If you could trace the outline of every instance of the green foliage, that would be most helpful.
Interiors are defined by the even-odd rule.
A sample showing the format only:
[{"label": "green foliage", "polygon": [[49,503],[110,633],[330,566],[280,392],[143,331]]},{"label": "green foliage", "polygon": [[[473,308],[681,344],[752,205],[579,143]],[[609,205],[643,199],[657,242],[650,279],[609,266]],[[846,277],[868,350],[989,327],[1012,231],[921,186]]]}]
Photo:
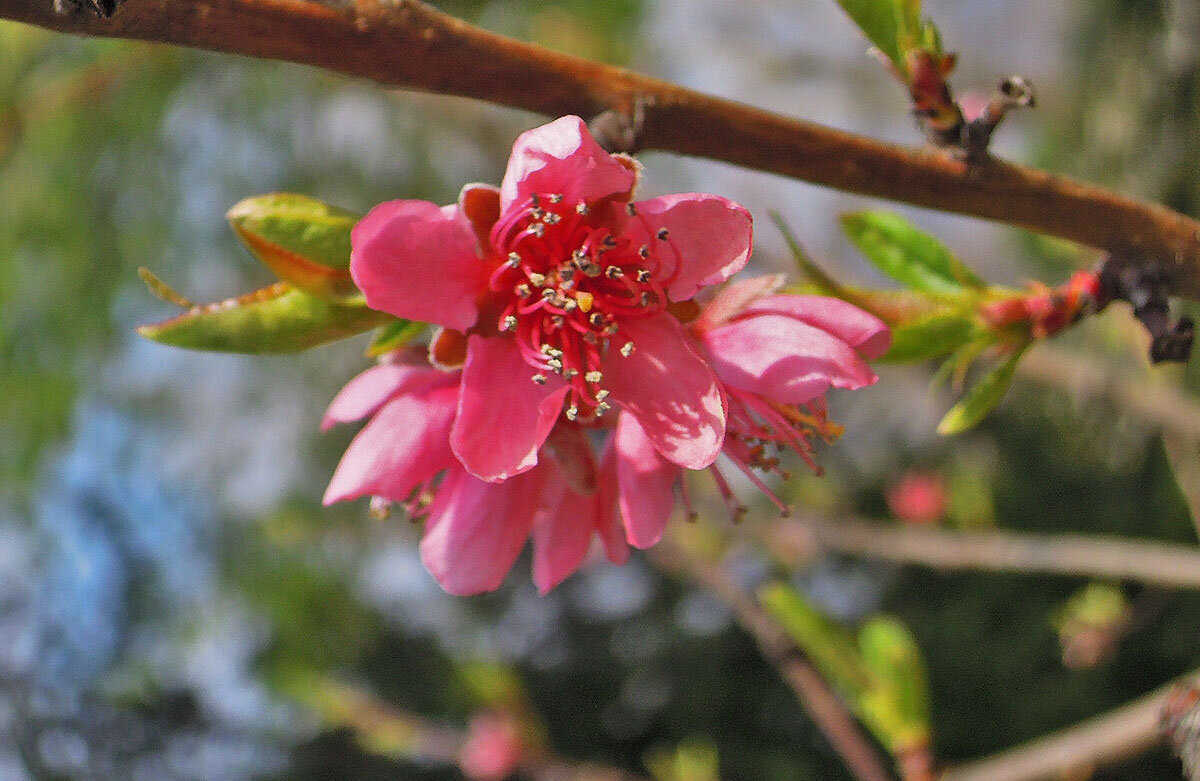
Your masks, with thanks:
[{"label": "green foliage", "polygon": [[927,744],[930,739],[930,711],[927,679],[921,651],[909,630],[897,619],[887,616],[874,616],[867,620],[859,631],[858,642],[862,661],[872,676],[875,686],[862,695],[862,707],[867,721],[878,724],[878,734],[889,739],[892,750],[897,751]]},{"label": "green foliage", "polygon": [[428,326],[424,323],[397,319],[380,327],[373,339],[366,352],[367,357],[376,358],[405,346],[422,334]]},{"label": "green foliage", "polygon": [[304,195],[277,193],[244,199],[229,210],[226,216],[238,237],[258,259],[281,279],[308,293],[330,299],[343,298],[358,292],[348,273],[351,254],[351,231],[360,216]]},{"label": "green foliage", "polygon": [[937,238],[921,231],[899,215],[880,211],[864,211],[842,215],[841,224],[846,234],[879,270],[909,288],[934,295],[951,296],[961,294],[964,288],[978,290],[984,287],[983,281],[960,261]]},{"label": "green foliage", "polygon": [[979,335],[974,321],[957,313],[943,311],[897,324],[892,330],[892,344],[888,351],[880,360],[895,363],[914,363],[944,356]]},{"label": "green foliage", "polygon": [[242,297],[191,309],[183,314],[158,324],[142,326],[137,329],[142,336],[164,344],[187,349],[256,354],[295,352],[364,332],[394,320],[391,315],[369,309],[363,304],[337,304],[280,283]]},{"label": "green foliage", "polygon": [[693,738],[680,744],[672,750],[661,750],[648,754],[645,761],[648,768],[656,781],[720,781],[717,747],[704,738]]},{"label": "green foliage", "polygon": [[822,613],[797,590],[781,582],[775,582],[760,588],[758,595],[761,604],[799,646],[883,744],[895,755],[928,745],[930,737],[930,715],[927,680],[921,652],[910,632],[896,619],[884,616],[873,617],[864,623],[856,639],[845,629]]},{"label": "green foliage", "polygon": [[1011,384],[1017,366],[1024,351],[1024,347],[1015,351],[999,365],[993,368],[970,389],[957,404],[949,410],[940,422],[937,428],[938,434],[949,435],[960,433],[977,425],[1001,400]]},{"label": "green foliage", "polygon": [[859,27],[871,43],[891,61],[899,73],[906,72],[903,54],[908,47],[904,42],[911,39],[910,31],[918,28],[919,0],[838,0],[839,4]]},{"label": "green foliage", "polygon": [[20,503],[46,449],[64,434],[81,380],[113,343],[116,321],[109,310],[121,285],[132,277],[133,267],[123,261],[135,252],[158,253],[168,242],[169,178],[150,162],[161,150],[160,139],[148,129],[156,128],[181,74],[176,54],[163,49],[67,38],[8,22],[0,23],[0,223],[0,396],[0,494]]},{"label": "green foliage", "polygon": [[1078,591],[1056,612],[1052,619],[1054,624],[1061,632],[1067,624],[1073,624],[1100,628],[1109,627],[1125,618],[1129,614],[1130,602],[1118,584],[1103,582],[1091,582]]}]

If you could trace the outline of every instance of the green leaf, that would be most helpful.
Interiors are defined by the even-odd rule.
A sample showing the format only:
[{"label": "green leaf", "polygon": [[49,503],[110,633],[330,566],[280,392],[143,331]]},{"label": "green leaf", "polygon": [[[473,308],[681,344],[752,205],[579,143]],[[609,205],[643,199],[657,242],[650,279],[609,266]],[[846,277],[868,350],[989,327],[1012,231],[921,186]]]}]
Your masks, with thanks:
[{"label": "green leaf", "polygon": [[337,304],[309,294],[283,283],[278,283],[238,298],[193,308],[178,316],[160,323],[139,327],[138,332],[145,337],[164,344],[190,349],[239,353],[279,353],[299,351],[354,335],[393,321],[393,316],[361,306]]},{"label": "green leaf", "polygon": [[869,619],[860,630],[858,640],[861,658],[875,680],[875,686],[863,701],[864,718],[883,743],[894,753],[928,743],[931,734],[928,683],[921,650],[908,629],[896,619],[885,616],[876,616]]},{"label": "green leaf", "polygon": [[975,337],[975,325],[971,319],[952,313],[938,313],[893,326],[893,341],[889,350],[879,360],[894,363],[915,363],[947,355]]},{"label": "green leaf", "polygon": [[782,582],[772,582],[758,589],[758,598],[763,607],[808,656],[821,672],[830,679],[836,688],[849,697],[858,698],[871,686],[870,674],[862,664],[852,638],[846,630],[819,611],[797,590]]},{"label": "green leaf", "polygon": [[656,781],[719,781],[719,756],[716,746],[708,739],[701,737],[694,737],[683,742],[674,749],[661,749],[648,753],[644,762]]},{"label": "green leaf", "polygon": [[899,24],[901,16],[896,0],[838,0],[839,4],[863,32],[870,42],[884,54],[896,67],[901,74],[906,72],[899,42],[901,30]]},{"label": "green leaf", "polygon": [[280,193],[252,197],[239,202],[226,215],[236,234],[258,259],[282,280],[314,295],[334,299],[351,295],[357,291],[348,271],[351,257],[351,230],[360,218],[352,213],[303,195]]},{"label": "green leaf", "polygon": [[946,413],[937,428],[938,434],[949,435],[960,433],[975,426],[1000,402],[1011,383],[1018,363],[1028,344],[1018,349],[1002,363],[993,369],[969,390],[963,398]]},{"label": "green leaf", "polygon": [[427,327],[426,323],[398,319],[393,322],[388,323],[379,329],[366,352],[367,357],[375,358],[403,347],[421,334]]},{"label": "green leaf", "polygon": [[904,218],[888,212],[866,211],[841,215],[842,228],[848,237],[879,270],[911,289],[928,293],[947,296],[961,294],[964,287],[978,290],[984,287],[984,282],[960,261],[936,238],[919,230]]}]

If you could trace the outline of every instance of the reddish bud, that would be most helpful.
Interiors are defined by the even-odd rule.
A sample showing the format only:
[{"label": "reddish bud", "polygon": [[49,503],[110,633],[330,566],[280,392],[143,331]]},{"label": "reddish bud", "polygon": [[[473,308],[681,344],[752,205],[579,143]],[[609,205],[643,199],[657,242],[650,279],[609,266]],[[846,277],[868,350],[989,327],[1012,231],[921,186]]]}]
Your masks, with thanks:
[{"label": "reddish bud", "polygon": [[460,752],[459,765],[464,774],[473,781],[501,781],[513,774],[521,762],[524,749],[518,722],[508,714],[491,711],[477,713],[470,721],[466,740]]},{"label": "reddish bud", "polygon": [[888,488],[886,495],[887,504],[895,516],[906,523],[916,525],[927,525],[935,523],[945,515],[949,497],[945,481],[939,473],[928,471],[909,471],[897,482]]}]

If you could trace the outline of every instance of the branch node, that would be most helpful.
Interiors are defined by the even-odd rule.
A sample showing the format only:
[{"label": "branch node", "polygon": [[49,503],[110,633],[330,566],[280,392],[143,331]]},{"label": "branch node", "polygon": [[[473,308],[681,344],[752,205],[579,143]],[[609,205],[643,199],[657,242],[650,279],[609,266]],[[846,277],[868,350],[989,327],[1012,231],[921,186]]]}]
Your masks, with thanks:
[{"label": "branch node", "polygon": [[1175,686],[1168,695],[1160,716],[1160,728],[1164,737],[1169,740],[1177,756],[1181,759],[1186,777],[1194,781],[1200,780],[1200,688],[1192,683],[1182,683]]},{"label": "branch node", "polygon": [[994,132],[1013,108],[1036,107],[1036,98],[1032,84],[1026,79],[1018,75],[1013,75],[1002,80],[978,116],[963,125],[960,144],[968,160],[978,161],[987,157],[991,139]]},{"label": "branch node", "polygon": [[591,119],[588,124],[589,130],[600,146],[610,153],[618,153],[633,154],[641,148],[643,131],[645,124],[645,110],[650,101],[642,96],[636,96],[630,101],[630,105],[622,109],[612,109],[601,112]]},{"label": "branch node", "polygon": [[55,14],[65,16],[86,10],[91,12],[98,18],[107,19],[112,17],[123,0],[53,0],[53,9]]},{"label": "branch node", "polygon": [[1186,362],[1191,355],[1195,326],[1191,318],[1183,317],[1172,323],[1169,309],[1170,277],[1159,264],[1152,262],[1135,263],[1128,259],[1110,255],[1103,262],[1100,269],[1101,290],[1098,308],[1113,300],[1123,300],[1129,302],[1136,317],[1143,323],[1151,337],[1149,356],[1152,363],[1173,362]]}]

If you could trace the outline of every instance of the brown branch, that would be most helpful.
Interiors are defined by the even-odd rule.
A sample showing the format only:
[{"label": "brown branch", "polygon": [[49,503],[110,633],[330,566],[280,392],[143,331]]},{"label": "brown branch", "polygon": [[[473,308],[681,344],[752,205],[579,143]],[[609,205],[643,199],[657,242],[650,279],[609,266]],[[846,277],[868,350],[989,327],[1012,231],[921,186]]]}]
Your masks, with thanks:
[{"label": "brown branch", "polygon": [[[993,756],[952,769],[943,776],[941,781],[1053,781],[1064,778],[1087,777],[1094,768],[1136,756],[1163,742],[1160,720],[1174,683],[1105,714],[1059,732],[1010,749]],[[1196,679],[1196,673],[1179,680]]]},{"label": "brown branch", "polygon": [[[438,765],[459,766],[468,737],[467,731],[397,709],[363,688],[321,677],[294,693],[298,700],[312,707],[327,726],[350,728],[368,750],[380,755]],[[650,781],[646,776],[589,762],[572,761],[555,755],[544,746],[527,746],[518,763],[522,776],[537,781]]]},{"label": "brown branch", "polygon": [[1045,573],[1096,578],[1127,579],[1168,588],[1200,589],[1200,550],[1160,543],[1077,535],[1045,535],[997,531],[969,532],[876,523],[851,518],[825,519],[810,517],[779,522],[771,527],[766,536],[776,555],[787,561],[833,552],[901,563],[922,565],[938,569]]},{"label": "brown branch", "polygon": [[859,781],[890,781],[893,777],[887,771],[878,754],[845,707],[801,650],[762,608],[754,597],[741,588],[725,570],[690,553],[680,544],[665,539],[650,551],[654,560],[669,569],[679,572],[708,589],[733,609],[740,625],[754,637],[767,660],[775,666],[819,728]]},{"label": "brown branch", "polygon": [[847,191],[1007,223],[1128,256],[1151,258],[1171,273],[1178,293],[1200,297],[1200,224],[1176,212],[1053,174],[992,159],[970,164],[944,153],[892,145],[700,93],[611,66],[591,62],[481,30],[412,0],[356,0],[326,4],[301,0],[127,0],[110,20],[85,13],[55,14],[51,0],[0,0],[0,16],[69,33],[145,40],[312,65],[398,87],[473,98],[550,115],[577,114],[588,118],[607,109],[645,108],[640,147],[716,159]]}]

